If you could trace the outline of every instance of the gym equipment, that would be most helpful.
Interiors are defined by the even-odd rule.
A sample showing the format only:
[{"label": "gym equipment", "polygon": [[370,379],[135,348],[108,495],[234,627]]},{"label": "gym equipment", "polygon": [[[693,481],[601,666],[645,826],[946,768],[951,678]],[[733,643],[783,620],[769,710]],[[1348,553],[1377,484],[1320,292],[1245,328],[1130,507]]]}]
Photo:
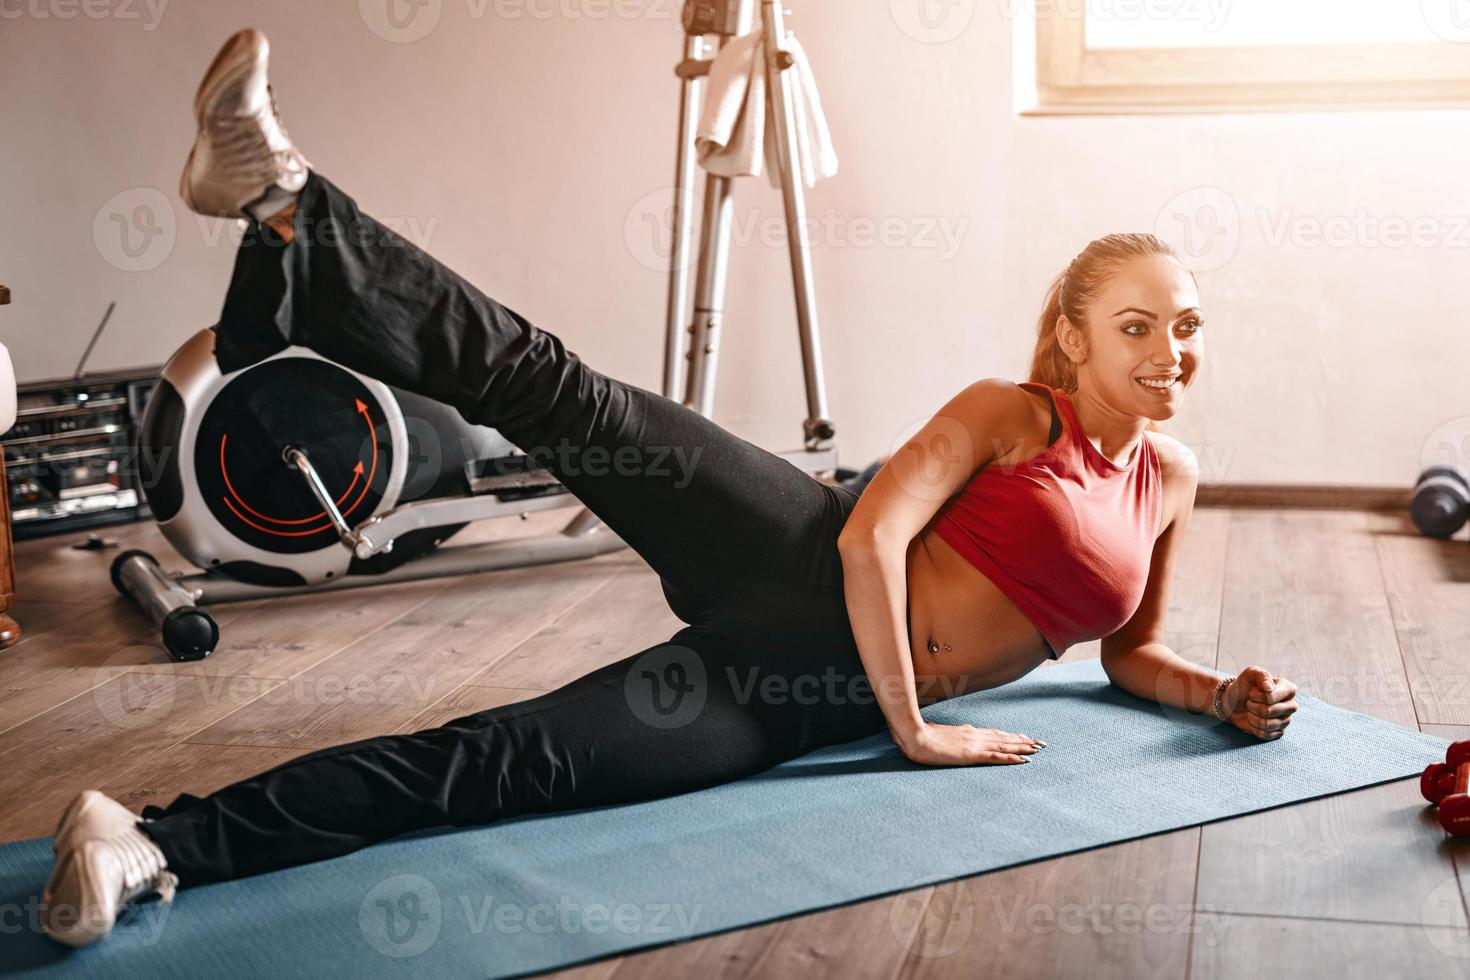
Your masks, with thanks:
[{"label": "gym equipment", "polygon": [[[150,554],[136,550],[119,553],[110,569],[116,589],[135,600],[159,625],[165,648],[175,660],[200,660],[218,646],[220,630],[202,606],[212,603],[475,572],[590,557],[627,546],[584,507],[556,534],[440,548],[469,522],[569,505],[569,492],[492,428],[470,425],[452,408],[362,376],[299,346],[225,376],[213,356],[213,330],[197,333],[174,354],[149,400],[138,438],[145,496],[166,539],[202,572],[167,574]],[[796,156],[782,10],[776,0],[762,0],[772,125],[783,188],[808,413],[802,449],[777,453],[806,472],[827,478],[837,467],[834,427],[827,414],[809,258],[804,237],[805,208]],[[671,271],[662,393],[709,418],[712,409],[731,226],[731,180],[709,178],[694,311],[687,321],[687,261],[676,261]],[[726,40],[750,24],[755,0],[696,0],[687,5],[677,159],[675,256],[688,256],[694,130],[708,33]]]},{"label": "gym equipment", "polygon": [[[1298,694],[1298,721],[1281,741],[1265,742],[1203,716],[1167,711],[1113,686],[1096,658],[1041,668],[1001,688],[977,692],[923,708],[925,719],[1032,733],[1050,744],[1030,765],[922,768],[905,760],[886,732],[813,752],[742,780],[674,797],[410,834],[328,861],[181,892],[168,910],[142,905],[94,951],[109,980],[198,975],[223,962],[237,980],[323,974],[361,978],[525,975],[773,920],[1418,775],[1423,764],[1443,757],[1447,741]],[[0,904],[31,909],[54,861],[48,839],[0,845]],[[894,940],[920,955],[941,956],[940,943],[976,941],[964,917],[959,932],[918,929],[904,902],[894,904]],[[50,965],[64,953],[35,929],[0,929],[0,962]],[[1338,869],[1334,887],[1376,889],[1373,869],[1368,864]],[[1457,925],[1458,908],[1434,908],[1426,925]],[[468,928],[461,896],[472,896]],[[260,923],[269,923],[270,942],[261,942]]]},{"label": "gym equipment", "polygon": [[1421,773],[1420,784],[1421,794],[1432,804],[1437,805],[1439,820],[1443,829],[1454,837],[1470,837],[1470,740],[1461,740],[1450,745],[1446,754],[1446,761],[1432,763]]},{"label": "gym equipment", "polygon": [[868,467],[861,471],[840,467],[835,472],[835,477],[838,485],[850,490],[860,496],[882,467],[887,462],[889,457],[884,457],[870,463]]},{"label": "gym equipment", "polygon": [[1463,764],[1470,761],[1470,740],[1463,740],[1452,743],[1449,747],[1444,761],[1430,763],[1421,775],[1420,784],[1421,793],[1428,802],[1437,804],[1452,792],[1456,770]]},{"label": "gym equipment", "polygon": [[1455,465],[1435,465],[1422,472],[1414,488],[1411,505],[1411,515],[1421,534],[1440,539],[1449,538],[1462,527],[1470,516],[1470,478]]}]

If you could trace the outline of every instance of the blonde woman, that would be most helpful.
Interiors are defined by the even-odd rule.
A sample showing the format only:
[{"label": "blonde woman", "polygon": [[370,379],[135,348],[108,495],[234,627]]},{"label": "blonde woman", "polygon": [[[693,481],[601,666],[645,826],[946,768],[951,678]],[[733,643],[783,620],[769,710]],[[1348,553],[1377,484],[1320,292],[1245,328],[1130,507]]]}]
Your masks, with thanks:
[{"label": "blonde woman", "polygon": [[[1196,476],[1191,453],[1152,426],[1173,416],[1202,365],[1204,323],[1194,279],[1152,236],[1113,235],[1090,244],[1054,283],[1041,319],[1030,381],[980,380],[956,394],[881,470],[861,496],[823,483],[675,402],[591,370],[553,334],[534,326],[359,210],[353,200],[311,168],[281,127],[267,82],[266,38],[249,29],[231,38],[209,69],[195,101],[200,132],[182,179],[183,198],[197,213],[250,220],[217,330],[217,356],[227,372],[298,343],[363,373],[443,401],[531,453],[555,446],[553,467],[595,453],[629,467],[565,465],[558,478],[659,573],[672,608],[689,625],[671,638],[533,699],[472,714],[431,730],[357,741],[308,754],[199,798],[186,794],[139,817],[98,792],[83,792],[64,812],[56,834],[56,864],[45,894],[45,929],[59,941],[80,946],[105,936],[122,907],[147,895],[327,859],[412,830],[668,796],[738,779],[823,746],[887,731],[908,760],[931,767],[1027,763],[1045,743],[1021,733],[925,721],[922,704],[1014,681],[1074,643],[1100,637],[1108,676],[1131,693],[1219,718],[1263,740],[1281,737],[1295,708],[1295,686],[1257,666],[1231,677],[1184,662],[1162,643],[1168,587],[1192,507]],[[682,452],[691,469],[651,465],[672,449]]]}]

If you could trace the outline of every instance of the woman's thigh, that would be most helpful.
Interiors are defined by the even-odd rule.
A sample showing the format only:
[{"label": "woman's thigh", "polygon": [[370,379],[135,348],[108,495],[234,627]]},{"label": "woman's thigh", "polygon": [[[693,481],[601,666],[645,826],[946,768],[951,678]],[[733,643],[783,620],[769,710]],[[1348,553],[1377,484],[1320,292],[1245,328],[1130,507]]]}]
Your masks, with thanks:
[{"label": "woman's thigh", "polygon": [[513,752],[489,755],[490,768],[470,783],[471,792],[500,799],[463,799],[455,822],[471,822],[504,812],[543,812],[664,797],[740,779],[825,745],[856,739],[883,730],[884,722],[855,649],[838,635],[821,644],[780,635],[721,637],[691,626],[669,639],[597,670],[547,695],[459,718],[443,726],[475,740],[515,747]]}]

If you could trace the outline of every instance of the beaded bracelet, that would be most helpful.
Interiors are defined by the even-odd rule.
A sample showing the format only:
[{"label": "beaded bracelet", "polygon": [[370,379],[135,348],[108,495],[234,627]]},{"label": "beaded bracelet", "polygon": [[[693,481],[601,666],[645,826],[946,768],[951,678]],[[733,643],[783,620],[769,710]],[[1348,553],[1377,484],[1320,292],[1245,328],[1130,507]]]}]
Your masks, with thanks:
[{"label": "beaded bracelet", "polygon": [[1213,713],[1221,721],[1229,721],[1229,714],[1225,709],[1223,702],[1223,697],[1227,688],[1237,678],[1233,677],[1223,677],[1217,684],[1214,691],[1213,704]]}]

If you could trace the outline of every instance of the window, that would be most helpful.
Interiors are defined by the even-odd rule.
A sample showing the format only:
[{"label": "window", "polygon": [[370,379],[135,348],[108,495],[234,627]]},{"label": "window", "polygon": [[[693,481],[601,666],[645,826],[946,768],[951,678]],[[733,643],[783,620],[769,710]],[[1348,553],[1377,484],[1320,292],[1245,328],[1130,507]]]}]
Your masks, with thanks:
[{"label": "window", "polygon": [[1022,109],[1029,114],[1445,107],[1470,107],[1470,0],[1034,0],[1036,55],[1035,105]]}]

